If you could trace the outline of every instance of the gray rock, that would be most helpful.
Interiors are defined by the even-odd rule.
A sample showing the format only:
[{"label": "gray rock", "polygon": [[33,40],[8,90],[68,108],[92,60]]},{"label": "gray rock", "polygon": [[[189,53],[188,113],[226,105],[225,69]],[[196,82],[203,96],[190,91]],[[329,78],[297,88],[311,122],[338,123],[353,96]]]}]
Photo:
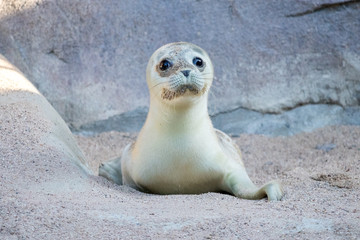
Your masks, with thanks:
[{"label": "gray rock", "polygon": [[82,135],[95,135],[104,132],[111,131],[130,132],[134,133],[139,132],[145,121],[147,116],[148,108],[139,108],[132,111],[126,112],[122,114],[116,115],[104,120],[95,121],[89,124],[82,125],[79,129],[71,129],[74,133]]},{"label": "gray rock", "polygon": [[360,107],[351,107],[345,108],[335,105],[318,104],[320,105],[307,105],[298,107],[280,114],[265,114],[241,108],[228,112],[212,116],[214,127],[218,128],[227,133],[233,133],[238,134],[242,133],[261,134],[271,136],[287,136],[296,134],[304,131],[306,132],[310,132],[318,128],[329,125],[337,125],[341,124],[348,125],[360,125]]},{"label": "gray rock", "polygon": [[[199,45],[208,52],[214,63],[216,76],[210,97],[210,114],[215,115],[235,109],[245,109],[242,116],[247,119],[264,117],[263,123],[273,114],[284,114],[290,109],[309,104],[327,104],[348,107],[359,106],[360,98],[360,4],[355,1],[320,0],[315,3],[309,0],[269,1],[173,1],[165,3],[159,0],[149,1],[112,0],[96,1],[50,0],[46,1],[30,0],[25,2],[21,0],[0,1],[0,52],[21,69],[51,103],[73,130],[87,130],[90,126],[103,125],[109,119],[119,119],[135,112],[148,106],[148,92],[145,80],[145,67],[150,56],[157,48],[166,43],[176,41],[188,41]],[[281,131],[269,121],[268,127],[250,131],[268,133],[272,128],[289,135],[286,125]],[[289,118],[289,126],[300,126],[296,121],[306,122],[306,119]],[[134,129],[130,119],[116,128]],[[319,119],[317,125],[328,124]]]}]

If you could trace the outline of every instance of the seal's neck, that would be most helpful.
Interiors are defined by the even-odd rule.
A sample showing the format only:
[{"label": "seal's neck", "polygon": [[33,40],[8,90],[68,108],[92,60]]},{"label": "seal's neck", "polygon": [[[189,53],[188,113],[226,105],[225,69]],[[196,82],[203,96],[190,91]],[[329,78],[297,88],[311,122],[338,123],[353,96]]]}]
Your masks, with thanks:
[{"label": "seal's neck", "polygon": [[208,114],[207,105],[207,96],[201,96],[190,101],[189,99],[183,99],[190,102],[183,103],[179,102],[173,104],[169,103],[165,103],[158,99],[152,99],[147,119],[147,124],[153,128],[160,130],[158,131],[177,130],[183,131],[187,130],[191,130],[200,126],[204,127],[211,124]]}]

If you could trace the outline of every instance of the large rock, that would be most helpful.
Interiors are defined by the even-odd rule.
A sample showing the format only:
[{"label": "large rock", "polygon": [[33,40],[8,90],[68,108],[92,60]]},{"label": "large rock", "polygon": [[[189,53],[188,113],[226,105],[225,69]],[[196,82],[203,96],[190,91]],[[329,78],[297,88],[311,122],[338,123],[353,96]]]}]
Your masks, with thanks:
[{"label": "large rock", "polygon": [[[315,3],[309,0],[271,1],[184,1],[163,2],[159,0],[151,1],[71,1],[8,0],[0,2],[0,51],[27,75],[73,129],[78,131],[96,129],[97,124],[125,117],[132,124],[120,121],[118,129],[129,131],[140,127],[148,105],[148,93],[145,81],[145,67],[152,52],[165,43],[176,41],[188,41],[199,45],[209,52],[215,66],[215,79],[210,98],[209,112],[214,116],[241,108],[258,114],[279,114],[303,105],[327,104],[344,107],[359,106],[360,98],[360,4],[355,1],[320,0]],[[252,132],[243,126],[231,130],[236,133],[244,131]],[[300,114],[297,121],[305,121]]]}]

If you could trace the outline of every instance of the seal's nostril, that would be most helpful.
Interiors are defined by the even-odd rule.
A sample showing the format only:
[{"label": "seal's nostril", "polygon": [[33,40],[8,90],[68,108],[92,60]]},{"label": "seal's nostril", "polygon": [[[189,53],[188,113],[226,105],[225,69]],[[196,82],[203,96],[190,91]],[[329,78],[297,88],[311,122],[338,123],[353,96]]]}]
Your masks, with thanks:
[{"label": "seal's nostril", "polygon": [[189,76],[190,70],[183,70],[185,71],[181,71],[185,77],[188,77]]}]

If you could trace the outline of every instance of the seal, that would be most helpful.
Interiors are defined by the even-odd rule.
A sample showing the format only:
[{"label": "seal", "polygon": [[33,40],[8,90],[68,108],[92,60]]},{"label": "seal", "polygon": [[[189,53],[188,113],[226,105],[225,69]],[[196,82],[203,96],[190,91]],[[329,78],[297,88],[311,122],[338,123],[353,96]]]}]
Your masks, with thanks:
[{"label": "seal", "polygon": [[127,185],[141,191],[159,194],[196,194],[208,192],[226,192],[240,198],[249,199],[261,199],[266,197],[270,200],[280,200],[283,195],[282,186],[274,180],[258,188],[250,179],[242,162],[240,150],[230,137],[218,130],[214,129],[207,110],[208,95],[213,79],[213,65],[207,53],[199,47],[190,43],[182,42],[176,42],[160,47],[151,57],[147,66],[146,77],[150,95],[150,106],[146,121],[135,142],[131,143],[125,147],[121,157],[103,164],[99,167],[99,175],[119,184]]}]

